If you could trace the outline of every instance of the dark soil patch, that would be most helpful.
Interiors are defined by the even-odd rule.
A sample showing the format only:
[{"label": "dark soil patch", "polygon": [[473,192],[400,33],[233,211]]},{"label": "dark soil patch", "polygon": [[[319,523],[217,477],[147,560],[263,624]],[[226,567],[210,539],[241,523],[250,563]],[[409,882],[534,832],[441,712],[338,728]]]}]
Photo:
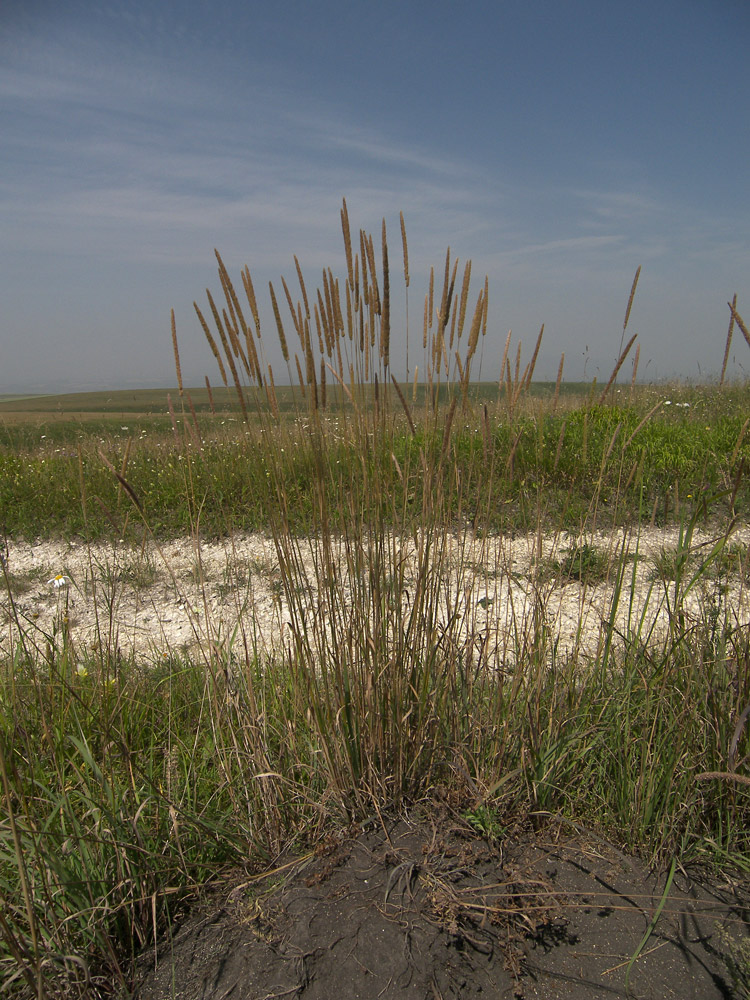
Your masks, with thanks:
[{"label": "dark soil patch", "polygon": [[333,998],[441,1000],[469,997],[602,1000],[630,995],[639,998],[727,998],[733,996],[716,931],[721,924],[737,938],[747,934],[750,893],[747,883],[710,889],[683,877],[676,878],[655,928],[631,969],[626,991],[629,964],[654,916],[664,886],[637,862],[585,832],[562,836],[560,828],[490,842],[480,837],[465,823],[443,819],[379,823],[354,835],[332,837],[311,855],[278,866],[274,871],[224,887],[193,911],[167,944],[142,958],[137,1000],[269,1000],[282,997],[322,1000]]}]

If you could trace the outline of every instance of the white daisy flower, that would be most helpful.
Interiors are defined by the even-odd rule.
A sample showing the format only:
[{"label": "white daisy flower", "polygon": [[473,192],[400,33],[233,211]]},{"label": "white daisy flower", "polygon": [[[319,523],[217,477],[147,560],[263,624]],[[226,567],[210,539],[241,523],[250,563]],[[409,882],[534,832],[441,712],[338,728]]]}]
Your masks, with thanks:
[{"label": "white daisy flower", "polygon": [[56,589],[59,589],[68,586],[71,581],[64,574],[58,574],[46,582],[48,586],[52,586]]}]

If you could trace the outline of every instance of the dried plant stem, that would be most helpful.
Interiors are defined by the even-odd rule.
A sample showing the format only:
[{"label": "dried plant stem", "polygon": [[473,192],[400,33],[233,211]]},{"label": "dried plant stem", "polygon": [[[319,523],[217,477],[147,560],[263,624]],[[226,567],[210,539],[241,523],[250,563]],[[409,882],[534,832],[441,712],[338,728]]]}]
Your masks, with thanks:
[{"label": "dried plant stem", "polygon": [[564,351],[561,355],[557,376],[553,404],[553,413],[555,412],[558,404],[563,371],[565,356]]},{"label": "dried plant stem", "polygon": [[182,397],[183,389],[181,369],[176,330],[176,325],[174,309],[171,309],[171,324],[172,340],[176,373],[179,393]]},{"label": "dried plant stem", "polygon": [[601,394],[598,401],[598,405],[602,405],[611,386],[614,382],[620,369],[626,358],[633,344],[637,338],[637,334],[634,334],[628,342],[624,350],[621,354],[615,366],[608,382],[605,388]]}]

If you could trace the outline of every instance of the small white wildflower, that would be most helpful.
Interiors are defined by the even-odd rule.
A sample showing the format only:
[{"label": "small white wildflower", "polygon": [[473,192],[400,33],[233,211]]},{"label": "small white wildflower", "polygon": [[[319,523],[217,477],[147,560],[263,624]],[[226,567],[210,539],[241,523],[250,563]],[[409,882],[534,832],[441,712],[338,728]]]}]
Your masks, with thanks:
[{"label": "small white wildflower", "polygon": [[64,574],[58,574],[46,582],[48,586],[52,586],[56,589],[60,589],[69,585],[70,581]]},{"label": "small white wildflower", "polygon": [[670,400],[666,400],[664,403],[665,406],[667,406],[671,405],[672,401]]},{"label": "small white wildflower", "polygon": [[85,678],[88,674],[88,670],[83,664],[79,664],[76,669],[76,673],[79,678]]}]

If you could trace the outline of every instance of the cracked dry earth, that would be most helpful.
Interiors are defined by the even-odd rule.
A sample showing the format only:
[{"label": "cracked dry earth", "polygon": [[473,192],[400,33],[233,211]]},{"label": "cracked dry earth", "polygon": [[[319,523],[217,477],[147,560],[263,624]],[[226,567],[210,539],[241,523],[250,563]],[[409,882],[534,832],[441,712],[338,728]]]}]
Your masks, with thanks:
[{"label": "cracked dry earth", "polygon": [[[257,533],[218,541],[174,540],[135,547],[124,543],[94,544],[60,540],[10,541],[6,558],[12,601],[5,587],[0,592],[0,655],[9,652],[18,641],[18,625],[43,648],[64,622],[79,649],[102,646],[155,663],[167,650],[189,654],[210,643],[237,642],[263,656],[287,645],[290,615],[273,540]],[[509,636],[522,633],[543,608],[544,621],[559,655],[572,650],[594,653],[611,610],[615,571],[604,581],[567,580],[559,573],[559,562],[578,540],[563,533],[546,539],[530,536],[477,538],[468,534],[445,537],[441,543],[442,597],[465,637],[478,636],[489,662],[502,666],[513,659]],[[654,560],[678,546],[678,529],[641,529],[637,539],[620,531],[586,538],[586,542],[616,567],[621,552],[626,552],[626,571],[615,621],[620,632],[639,621],[642,635],[657,635],[667,624],[675,584],[654,577]],[[720,576],[708,572],[686,598],[685,610],[699,618],[727,606],[738,624],[748,619],[748,594],[743,575],[731,571]],[[303,609],[322,616],[326,610],[316,590],[315,562],[321,551],[314,539],[299,542],[299,571],[305,575]],[[406,562],[405,585],[408,589],[416,571],[416,546],[412,538],[396,543]],[[709,532],[694,535],[692,547],[696,561],[708,554],[721,535]],[[738,548],[750,544],[750,528],[734,531],[730,543]],[[342,554],[338,569],[346,593],[346,565]],[[62,573],[67,585],[55,589],[51,580]]]},{"label": "cracked dry earth", "polygon": [[655,927],[640,955],[628,968],[660,901],[664,882],[588,831],[549,824],[543,831],[518,830],[489,841],[478,836],[444,796],[408,819],[384,819],[329,839],[313,853],[298,859],[279,858],[271,873],[240,877],[214,889],[161,946],[140,956],[135,1000],[270,1000],[276,998],[387,1000],[443,1000],[474,997],[537,1000],[605,1000],[626,996],[640,1000],[716,1000],[733,996],[719,945],[719,926],[736,937],[747,933],[749,886],[702,887],[683,874],[676,879]]}]

